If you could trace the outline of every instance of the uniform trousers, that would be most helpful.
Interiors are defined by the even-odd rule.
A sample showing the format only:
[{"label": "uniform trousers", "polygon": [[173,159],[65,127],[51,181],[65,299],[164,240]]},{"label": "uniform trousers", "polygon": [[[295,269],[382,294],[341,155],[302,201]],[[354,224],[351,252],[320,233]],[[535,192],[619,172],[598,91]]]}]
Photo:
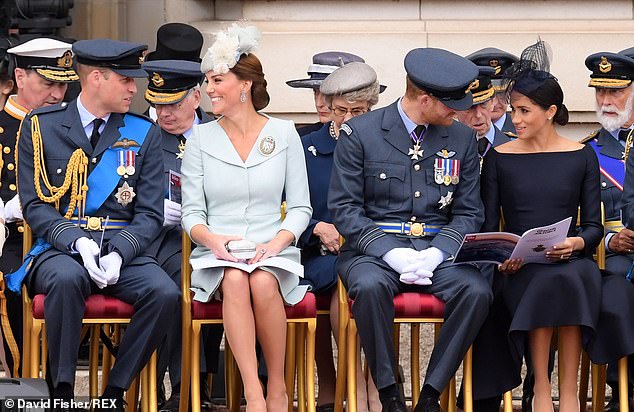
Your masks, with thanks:
[{"label": "uniform trousers", "polygon": [[[346,250],[341,257],[338,265],[340,274],[350,296],[354,301],[352,309],[356,322],[362,346],[366,355],[374,381],[379,390],[396,383],[394,374],[395,354],[392,337],[395,311],[393,299],[396,294],[404,292],[418,292],[432,294],[445,303],[444,316],[444,323],[430,359],[424,383],[441,392],[454,375],[487,315],[492,298],[492,293],[488,282],[475,266],[444,264],[433,272],[432,285],[424,286],[414,286],[401,283],[398,275],[381,259],[370,256],[360,256],[351,264],[351,258]],[[344,266],[340,262],[347,262]]]},{"label": "uniform trousers", "polygon": [[47,333],[51,375],[55,388],[61,383],[74,383],[76,366],[86,298],[94,292],[112,296],[134,306],[135,312],[123,336],[114,365],[109,376],[108,384],[115,387],[127,389],[136,375],[148,361],[153,352],[166,334],[165,326],[174,321],[174,317],[180,317],[178,310],[181,291],[157,264],[146,258],[137,258],[122,268],[118,282],[101,290],[94,283],[78,258],[63,254],[59,254],[49,257],[37,267],[36,272],[31,275],[31,289],[34,294],[46,294],[44,310]]}]

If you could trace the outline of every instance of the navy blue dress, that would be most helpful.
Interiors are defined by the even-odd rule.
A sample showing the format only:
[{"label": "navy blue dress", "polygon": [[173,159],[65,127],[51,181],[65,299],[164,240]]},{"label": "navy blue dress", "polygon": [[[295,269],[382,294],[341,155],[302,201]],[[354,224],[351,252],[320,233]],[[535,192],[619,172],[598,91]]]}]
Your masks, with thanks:
[{"label": "navy blue dress", "polygon": [[311,204],[314,211],[308,227],[300,237],[297,245],[302,249],[301,262],[304,266],[304,277],[300,283],[310,285],[311,292],[316,293],[324,292],[336,285],[337,279],[336,264],[337,256],[329,252],[320,252],[320,238],[312,233],[316,224],[320,222],[332,223],[332,218],[327,206],[328,192],[333,161],[333,155],[337,141],[330,136],[329,129],[330,123],[326,123],[318,130],[303,136],[302,141],[307,167]]}]

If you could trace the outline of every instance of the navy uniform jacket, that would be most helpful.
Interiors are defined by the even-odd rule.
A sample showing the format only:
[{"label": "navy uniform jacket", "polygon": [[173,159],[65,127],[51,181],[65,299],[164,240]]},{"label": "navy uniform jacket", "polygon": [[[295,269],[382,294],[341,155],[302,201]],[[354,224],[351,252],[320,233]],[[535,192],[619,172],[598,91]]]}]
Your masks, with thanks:
[{"label": "navy uniform jacket", "polygon": [[[431,125],[425,133],[422,145],[424,152],[421,160],[413,161],[407,153],[412,146],[412,142],[399,115],[396,102],[389,106],[352,119],[342,127],[341,135],[334,156],[334,164],[328,202],[336,226],[346,240],[343,251],[352,249],[353,253],[344,253],[339,259],[349,258],[344,264],[347,268],[361,253],[379,258],[391,249],[399,247],[413,247],[418,250],[433,246],[451,255],[455,254],[461,243],[465,234],[479,231],[484,217],[479,185],[479,162],[474,131],[457,122],[447,127]],[[385,233],[376,225],[375,221],[404,222],[414,221],[443,227],[437,235],[420,238],[405,238]],[[448,159],[460,161],[460,179],[457,185],[436,184],[434,177],[434,163],[442,149],[454,154]],[[453,200],[449,207],[440,208],[441,195],[446,198],[451,191]]]},{"label": "navy uniform jacket", "polygon": [[[622,190],[602,172],[600,176],[601,180],[601,200],[604,206],[606,222],[616,221],[620,221],[621,215],[622,202],[624,199]],[[602,128],[592,133],[582,141],[585,143],[594,142],[600,150],[598,156],[600,166],[604,166],[606,160],[603,156],[619,160],[623,159],[624,147],[606,129]],[[606,253],[606,271],[612,274],[617,274],[624,277],[632,265],[632,260],[629,256],[613,254],[608,250]],[[606,233],[613,232],[607,223],[606,228]]]},{"label": "navy uniform jacket", "polygon": [[[172,256],[181,252],[182,242],[182,230],[180,225],[163,227],[155,242],[152,243],[150,254],[156,256],[160,266]],[[161,136],[162,156],[164,171],[164,198],[168,198],[169,183],[169,170],[180,173],[181,169],[182,159],[176,156],[180,153],[179,146],[181,140],[186,141],[182,136],[172,134],[161,129]],[[206,123],[213,120],[210,116],[200,109],[197,109],[197,113],[200,123]]]},{"label": "navy uniform jacket", "polygon": [[[104,151],[120,138],[119,128],[123,126],[123,114],[112,113],[102,133],[94,152],[82,125],[75,100],[67,105],[58,105],[35,110],[23,121],[18,144],[19,159],[18,172],[18,182],[23,215],[37,237],[41,237],[54,247],[38,257],[36,266],[41,265],[48,257],[62,253],[70,253],[69,247],[80,237],[87,236],[99,243],[102,231],[86,231],[63,218],[69,199],[68,194],[61,199],[59,211],[51,204],[41,201],[35,192],[34,183],[33,148],[31,133],[31,120],[33,115],[39,116],[47,174],[52,185],[61,186],[65,176],[68,160],[76,149],[81,148],[88,156],[88,174],[92,172]],[[162,157],[156,155],[161,151],[160,129],[148,119],[152,125],[136,157],[136,173],[127,178],[121,177],[117,186],[94,215],[131,221],[124,230],[105,230],[103,255],[115,250],[123,257],[123,266],[130,264],[141,264],[155,261],[147,251],[162,227],[164,194]],[[119,203],[115,197],[118,188],[127,181],[137,195],[126,207]],[[136,137],[127,135],[130,140]]]},{"label": "navy uniform jacket", "polygon": [[330,135],[329,130],[330,122],[327,122],[318,130],[301,137],[305,156],[310,193],[310,199],[313,210],[311,219],[307,228],[299,238],[298,245],[302,250],[301,256],[305,271],[304,280],[309,281],[314,291],[320,291],[328,289],[336,283],[336,256],[329,252],[323,257],[320,252],[320,240],[318,236],[313,235],[314,226],[320,222],[332,223],[332,215],[328,209],[327,200],[333,161],[333,155],[337,142]]},{"label": "navy uniform jacket", "polygon": [[[0,164],[0,197],[5,203],[12,199],[17,193],[16,178],[17,169],[15,163],[15,149],[17,138],[17,134],[22,120],[20,111],[8,110],[6,106],[0,113],[0,133],[1,157],[2,161]],[[11,273],[18,269],[22,263],[22,233],[17,230],[23,230],[21,222],[7,224],[9,231],[9,236],[4,246],[3,254],[0,260],[0,271],[7,273]]]},{"label": "navy uniform jacket", "polygon": [[512,140],[508,135],[500,130],[494,125],[491,126],[494,127],[495,131],[493,146],[496,147],[500,145],[508,142]]}]

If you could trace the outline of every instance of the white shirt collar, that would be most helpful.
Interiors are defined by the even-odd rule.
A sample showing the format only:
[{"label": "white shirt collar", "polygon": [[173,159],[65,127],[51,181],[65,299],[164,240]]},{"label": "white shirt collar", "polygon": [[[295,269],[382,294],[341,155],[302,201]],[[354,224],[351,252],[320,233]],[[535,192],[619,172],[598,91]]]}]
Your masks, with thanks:
[{"label": "white shirt collar", "polygon": [[[81,102],[82,93],[80,93],[77,99],[77,107],[81,122],[86,134],[89,139],[91,137],[93,124],[91,123],[98,117],[93,114],[89,112]],[[102,132],[110,116],[110,113],[105,116],[101,118],[104,122],[100,128],[100,132]]]},{"label": "white shirt collar", "polygon": [[200,120],[197,113],[195,113],[194,120],[192,126],[186,131],[182,133],[183,137],[186,139],[188,139],[191,135],[193,132],[193,126],[200,124]]},{"label": "white shirt collar", "polygon": [[500,130],[502,130],[505,122],[506,120],[507,114],[506,112],[496,121],[492,123]]}]

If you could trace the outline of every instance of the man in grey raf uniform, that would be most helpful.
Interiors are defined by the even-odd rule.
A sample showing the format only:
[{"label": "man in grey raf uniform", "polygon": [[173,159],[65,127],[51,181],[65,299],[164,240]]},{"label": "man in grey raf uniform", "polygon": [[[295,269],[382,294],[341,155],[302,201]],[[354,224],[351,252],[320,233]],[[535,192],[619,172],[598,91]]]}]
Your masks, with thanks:
[{"label": "man in grey raf uniform", "polygon": [[352,119],[341,127],[343,135],[335,151],[329,198],[329,205],[336,227],[346,240],[341,252],[337,269],[353,301],[353,310],[364,350],[385,411],[405,411],[405,405],[398,392],[394,376],[395,358],[392,336],[394,312],[393,297],[400,292],[415,291],[432,294],[445,302],[445,322],[431,357],[420,399],[413,411],[439,411],[439,394],[452,377],[486,317],[491,299],[491,291],[487,281],[475,267],[467,265],[451,266],[451,256],[457,252],[465,234],[478,231],[483,221],[482,205],[479,192],[479,162],[474,131],[452,120],[457,111],[469,108],[473,102],[469,87],[479,73],[477,67],[466,59],[444,50],[428,48],[411,50],[405,58],[407,85],[406,94],[392,105]]},{"label": "man in grey raf uniform", "polygon": [[[164,173],[164,217],[163,228],[151,248],[159,264],[180,288],[181,282],[182,241],[181,218],[180,175],[183,152],[186,140],[191,135],[194,125],[211,121],[211,117],[200,109],[201,90],[200,85],[204,77],[200,69],[200,63],[186,60],[158,60],[143,63],[143,67],[149,78],[148,88],[144,97],[156,110],[158,123],[161,128],[161,139]],[[161,384],[168,365],[173,396],[161,407],[162,411],[178,411],[179,396],[181,376],[181,353],[182,349],[181,318],[177,317],[171,325],[165,344],[160,347],[159,354],[158,376]],[[205,352],[210,349],[209,357],[217,360],[223,329],[217,326],[203,329],[206,340]],[[203,370],[208,369],[206,361],[203,365]]]},{"label": "man in grey raf uniform", "polygon": [[103,397],[116,400],[116,408],[106,410],[123,410],[123,394],[164,337],[166,328],[178,314],[179,289],[147,252],[164,223],[162,211],[164,194],[160,131],[148,118],[127,113],[136,89],[133,77],[146,77],[140,65],[145,45],[103,39],[79,41],[73,45],[82,88],[81,94],[69,104],[36,110],[24,120],[18,144],[19,159],[18,178],[23,214],[38,240],[32,255],[36,255],[26,281],[30,294],[46,293],[45,314],[54,398],[69,399],[73,397],[76,362],[86,297],[94,293],[110,295],[134,306],[135,312],[121,342],[113,369],[110,373]]}]

